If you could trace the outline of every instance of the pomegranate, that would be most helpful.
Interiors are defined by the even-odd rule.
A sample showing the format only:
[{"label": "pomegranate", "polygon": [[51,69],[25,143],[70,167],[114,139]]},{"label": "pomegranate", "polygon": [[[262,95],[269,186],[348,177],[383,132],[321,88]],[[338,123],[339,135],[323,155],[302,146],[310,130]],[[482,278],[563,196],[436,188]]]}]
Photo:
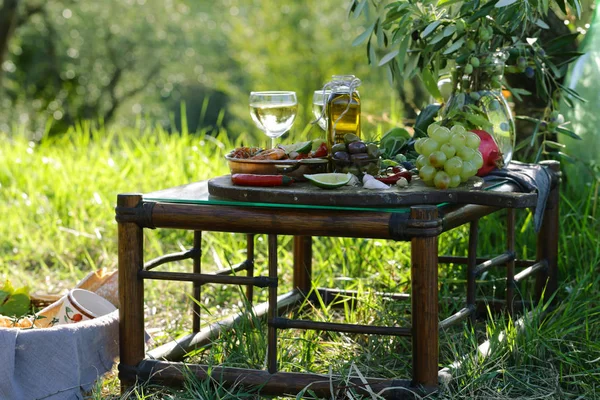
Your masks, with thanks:
[{"label": "pomegranate", "polygon": [[481,141],[479,146],[479,150],[483,158],[483,165],[477,172],[477,176],[483,177],[489,174],[493,170],[497,168],[502,168],[504,164],[503,158],[498,146],[492,135],[485,131],[476,129],[471,131],[480,137]]}]

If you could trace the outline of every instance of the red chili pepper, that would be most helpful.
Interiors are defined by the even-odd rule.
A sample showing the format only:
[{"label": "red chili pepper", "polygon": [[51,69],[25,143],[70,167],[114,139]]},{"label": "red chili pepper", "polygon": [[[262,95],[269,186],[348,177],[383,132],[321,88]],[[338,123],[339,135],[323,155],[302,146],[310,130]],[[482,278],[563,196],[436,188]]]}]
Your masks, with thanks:
[{"label": "red chili pepper", "polygon": [[293,179],[287,176],[281,175],[268,175],[246,174],[235,174],[231,176],[232,181],[235,185],[246,186],[258,186],[262,187],[277,186],[285,186],[289,185],[293,183]]},{"label": "red chili pepper", "polygon": [[387,184],[393,184],[395,183],[402,177],[406,179],[409,183],[411,181],[412,175],[409,171],[404,170],[393,175],[382,177],[375,177],[375,179]]},{"label": "red chili pepper", "polygon": [[311,155],[312,158],[318,158],[327,156],[328,152],[328,148],[326,143],[322,143]]}]

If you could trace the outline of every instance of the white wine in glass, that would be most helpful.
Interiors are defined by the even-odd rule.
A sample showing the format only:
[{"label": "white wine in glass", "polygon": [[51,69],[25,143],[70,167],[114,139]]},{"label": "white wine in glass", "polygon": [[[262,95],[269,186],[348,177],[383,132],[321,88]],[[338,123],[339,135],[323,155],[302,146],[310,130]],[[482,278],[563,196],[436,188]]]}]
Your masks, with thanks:
[{"label": "white wine in glass", "polygon": [[331,93],[331,91],[327,90],[326,91],[320,90],[315,90],[313,96],[313,103],[312,108],[313,114],[320,128],[327,131],[327,115],[324,111],[324,108]]},{"label": "white wine in glass", "polygon": [[267,136],[271,138],[271,147],[275,148],[275,139],[279,137],[289,130],[292,126],[296,117],[297,111],[297,100],[295,92],[291,91],[265,91],[263,92],[251,92],[249,100],[251,117],[258,128],[262,130]]}]

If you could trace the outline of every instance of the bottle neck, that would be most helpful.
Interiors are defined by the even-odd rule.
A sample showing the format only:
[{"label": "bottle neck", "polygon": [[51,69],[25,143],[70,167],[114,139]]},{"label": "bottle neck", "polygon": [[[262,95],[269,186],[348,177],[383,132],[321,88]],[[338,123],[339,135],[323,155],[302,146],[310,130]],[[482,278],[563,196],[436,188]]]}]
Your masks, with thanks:
[{"label": "bottle neck", "polygon": [[333,75],[332,80],[325,85],[326,87],[334,92],[339,92],[351,94],[351,93],[356,92],[356,88],[361,85],[361,81],[353,75]]}]

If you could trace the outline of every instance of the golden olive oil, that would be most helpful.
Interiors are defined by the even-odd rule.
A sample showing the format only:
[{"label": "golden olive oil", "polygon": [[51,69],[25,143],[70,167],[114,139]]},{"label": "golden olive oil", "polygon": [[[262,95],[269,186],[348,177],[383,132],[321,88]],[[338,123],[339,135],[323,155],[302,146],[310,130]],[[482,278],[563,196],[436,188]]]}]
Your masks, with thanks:
[{"label": "golden olive oil", "polygon": [[334,76],[331,85],[333,83],[332,92],[327,101],[326,107],[327,123],[327,142],[330,149],[335,143],[344,143],[344,135],[350,133],[360,137],[361,135],[361,104],[359,95],[355,88],[360,84],[360,80],[356,79],[353,75],[343,75],[341,76]]}]

